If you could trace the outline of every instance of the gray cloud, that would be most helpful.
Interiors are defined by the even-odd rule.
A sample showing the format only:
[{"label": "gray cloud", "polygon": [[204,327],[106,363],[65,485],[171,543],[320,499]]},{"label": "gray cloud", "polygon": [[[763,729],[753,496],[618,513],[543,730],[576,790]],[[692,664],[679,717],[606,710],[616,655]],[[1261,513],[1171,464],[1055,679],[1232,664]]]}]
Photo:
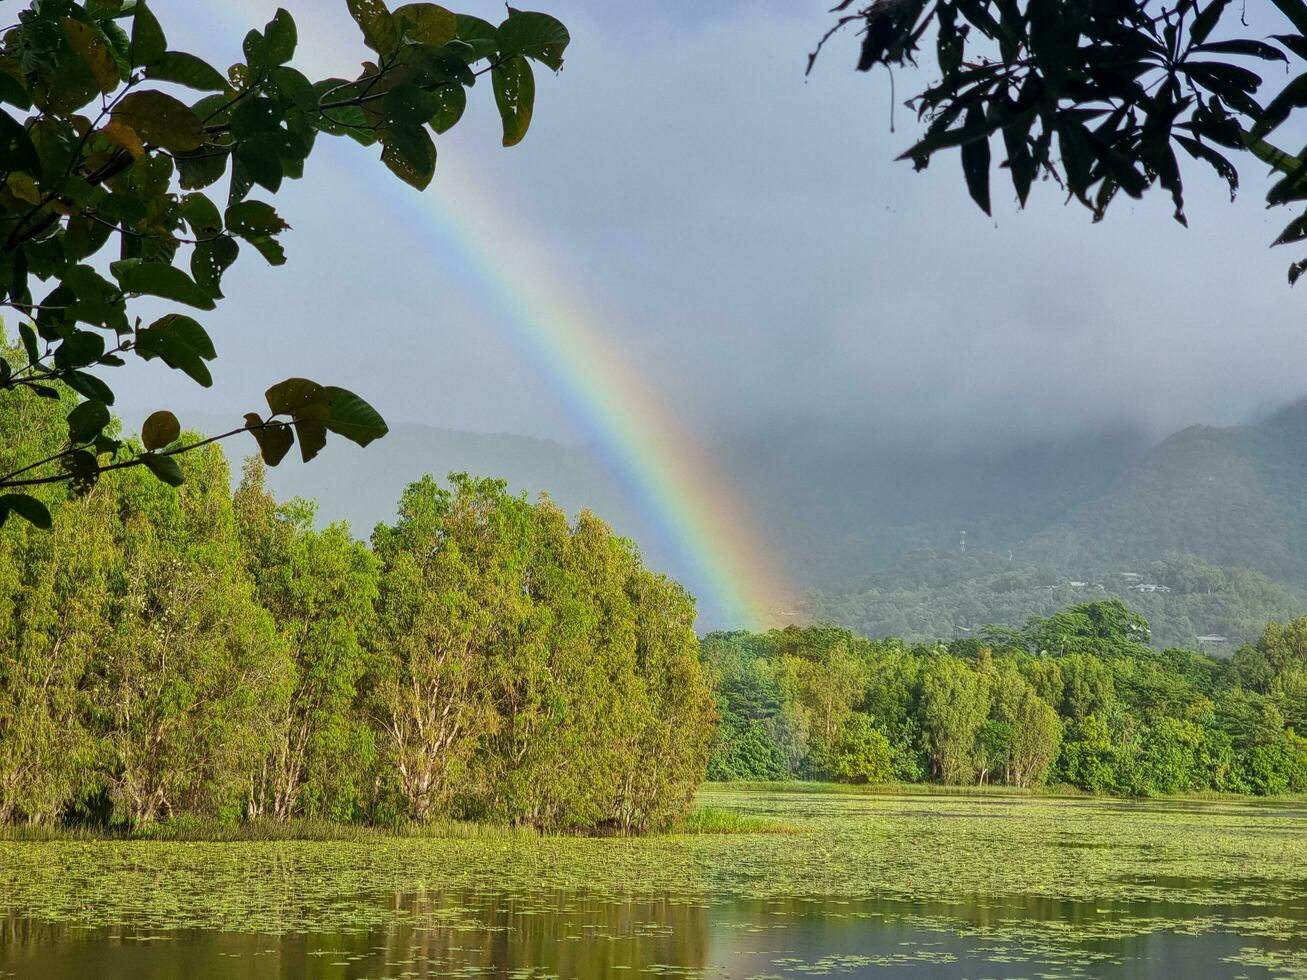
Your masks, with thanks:
[{"label": "gray cloud", "polygon": [[[923,175],[892,159],[912,139],[912,119],[900,106],[892,134],[886,78],[848,71],[851,38],[833,49],[810,80],[802,75],[806,52],[827,21],[824,3],[623,3],[559,0],[546,6],[568,21],[576,40],[562,75],[541,80],[535,128],[521,147],[500,151],[489,94],[478,91],[470,120],[441,144],[442,157],[467,161],[584,291],[615,316],[606,329],[679,410],[711,434],[785,422],[838,438],[942,442],[1038,436],[1128,419],[1158,433],[1193,421],[1232,422],[1266,404],[1307,392],[1305,300],[1283,284],[1288,255],[1266,249],[1278,225],[1259,208],[1262,174],[1247,172],[1245,195],[1231,208],[1222,185],[1191,166],[1190,230],[1173,225],[1165,199],[1123,203],[1098,227],[1050,186],[1039,188],[1030,211],[1018,214],[1002,191],[992,220],[967,201],[956,164],[942,159]],[[583,440],[593,436],[540,364],[505,333],[498,312],[460,268],[460,251],[394,188],[378,167],[361,183],[353,160],[371,152],[332,144],[311,162],[311,182],[288,189],[282,208],[294,225],[290,267],[270,273],[250,259],[231,277],[230,299],[212,319],[223,355],[219,386],[205,398],[169,379],[166,396],[208,409],[247,407],[267,383],[294,369],[355,386],[397,419]],[[177,0],[200,53],[237,49],[238,32]],[[304,23],[318,17],[333,31],[351,31],[342,6],[283,0]],[[258,337],[254,353],[230,345]],[[305,50],[314,61],[333,62],[323,51]],[[467,5],[493,17],[497,5]],[[900,98],[914,80],[899,76]]]}]

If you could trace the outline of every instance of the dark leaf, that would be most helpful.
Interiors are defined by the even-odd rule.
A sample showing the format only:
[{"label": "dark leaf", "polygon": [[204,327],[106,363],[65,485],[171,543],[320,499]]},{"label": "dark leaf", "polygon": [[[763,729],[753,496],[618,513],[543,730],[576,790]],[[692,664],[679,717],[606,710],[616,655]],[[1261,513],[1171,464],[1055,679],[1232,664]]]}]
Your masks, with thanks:
[{"label": "dark leaf", "polygon": [[330,392],[325,387],[307,379],[299,378],[289,378],[271,387],[266,391],[265,396],[270,409],[274,415],[287,415],[294,419],[309,418],[326,419],[330,413]]},{"label": "dark leaf", "polygon": [[492,82],[495,99],[501,117],[503,132],[503,146],[508,147],[517,144],[525,136],[531,121],[535,93],[533,72],[528,61],[520,55],[514,55],[492,69]]},{"label": "dark leaf", "polygon": [[280,423],[265,424],[258,414],[250,413],[245,415],[246,426],[254,437],[260,448],[262,459],[268,466],[275,466],[279,464],[294,444],[294,435],[290,426]]},{"label": "dark leaf", "polygon": [[386,423],[371,405],[355,394],[339,387],[329,386],[325,389],[328,395],[330,412],[325,424],[329,430],[350,440],[361,446],[366,446],[371,442],[385,435],[388,431]]},{"label": "dark leaf", "polygon": [[151,262],[140,259],[126,259],[112,263],[110,269],[124,292],[131,294],[147,294],[177,301],[200,309],[211,310],[215,308],[215,302],[209,291],[200,286],[180,269],[160,262]]},{"label": "dark leaf", "polygon": [[99,400],[86,400],[76,405],[67,416],[70,443],[78,444],[92,441],[110,423],[110,414],[106,405]]},{"label": "dark leaf", "polygon": [[149,360],[157,357],[170,367],[182,371],[204,387],[212,386],[212,377],[205,363],[214,359],[216,354],[210,338],[198,322],[189,317],[178,314],[169,314],[137,332],[135,338],[135,350],[142,359]]},{"label": "dark leaf", "polygon": [[166,411],[156,411],[147,418],[142,426],[141,435],[142,441],[146,449],[151,451],[163,448],[180,438],[180,425],[178,420],[172,412]]},{"label": "dark leaf", "polygon": [[294,426],[299,442],[302,460],[307,463],[314,458],[326,444],[326,427],[323,421],[307,418],[296,422]]},{"label": "dark leaf", "polygon": [[110,405],[114,403],[114,394],[105,382],[94,376],[81,371],[70,371],[62,375],[61,379],[68,387],[88,399],[98,400]]},{"label": "dark leaf", "polygon": [[565,26],[555,18],[547,14],[518,10],[508,7],[509,17],[498,26],[497,37],[501,56],[520,54],[541,62],[554,71],[561,70],[564,52],[570,41],[570,36]]},{"label": "dark leaf", "polygon": [[26,494],[11,493],[0,495],[0,525],[4,524],[10,513],[15,513],[39,529],[47,530],[52,527],[52,519],[48,508],[36,498]]},{"label": "dark leaf", "polygon": [[227,92],[230,87],[225,76],[216,69],[197,57],[188,53],[168,51],[147,68],[146,76],[151,79],[170,82],[201,91]]},{"label": "dark leaf", "polygon": [[157,478],[169,486],[178,487],[184,483],[184,478],[181,468],[175,459],[171,456],[146,453],[139,457],[143,465]]},{"label": "dark leaf", "polygon": [[167,46],[166,38],[158,21],[150,11],[143,0],[137,0],[134,14],[131,41],[131,63],[133,67],[145,67],[152,66],[164,56]]},{"label": "dark leaf", "polygon": [[[967,186],[972,199],[987,214],[991,214],[989,173],[991,156],[987,135],[962,144],[960,149],[962,165]],[[966,125],[970,128],[984,130],[984,111],[979,104],[973,104],[967,115]]]}]

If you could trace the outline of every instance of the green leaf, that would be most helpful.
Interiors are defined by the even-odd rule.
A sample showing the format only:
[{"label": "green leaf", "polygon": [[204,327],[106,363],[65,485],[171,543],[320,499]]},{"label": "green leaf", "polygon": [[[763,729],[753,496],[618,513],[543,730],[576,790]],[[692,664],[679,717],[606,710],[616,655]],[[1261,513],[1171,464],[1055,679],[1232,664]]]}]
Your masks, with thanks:
[{"label": "green leaf", "polygon": [[164,56],[167,46],[165,35],[158,21],[142,0],[138,0],[134,13],[131,40],[131,62],[133,67],[142,67],[151,66]]},{"label": "green leaf", "polygon": [[204,387],[212,386],[212,377],[205,363],[215,359],[216,353],[209,337],[200,324],[191,318],[180,314],[168,314],[147,327],[138,330],[135,336],[135,351],[144,361],[158,357],[170,367],[182,371]]},{"label": "green leaf", "polygon": [[517,10],[509,7],[509,16],[498,28],[497,35],[500,54],[505,56],[520,54],[538,61],[555,71],[561,69],[563,62],[563,54],[570,41],[570,34],[562,23],[548,14]]},{"label": "green leaf", "polygon": [[392,15],[381,0],[347,0],[347,9],[362,31],[365,43],[373,50],[383,55],[392,55],[399,45],[399,31]]},{"label": "green leaf", "polygon": [[273,67],[283,65],[292,59],[298,42],[296,25],[290,14],[284,8],[278,8],[272,20],[265,26],[263,58],[267,67]]},{"label": "green leaf", "polygon": [[98,361],[105,351],[105,340],[99,335],[88,331],[78,331],[67,338],[54,352],[55,366],[61,369],[85,367]]},{"label": "green leaf", "polygon": [[433,3],[406,3],[394,11],[394,19],[404,35],[414,41],[440,47],[458,36],[458,24],[456,15],[450,11]]},{"label": "green leaf", "polygon": [[184,482],[184,477],[180,466],[172,456],[159,455],[152,453],[146,453],[139,457],[142,463],[157,478],[164,483],[174,487],[181,486]]},{"label": "green leaf", "polygon": [[299,441],[302,460],[307,463],[317,456],[326,443],[326,426],[322,421],[315,419],[303,419],[295,423],[294,427]]},{"label": "green leaf", "polygon": [[236,157],[243,168],[246,175],[255,183],[274,193],[278,192],[285,173],[279,149],[279,142],[277,137],[265,133],[245,138],[238,143],[236,149]]},{"label": "green leaf", "polygon": [[418,190],[424,190],[430,183],[434,175],[436,160],[436,149],[427,131],[421,127],[397,127],[382,134],[383,150],[380,159],[395,175]]},{"label": "green leaf", "polygon": [[277,466],[287,454],[294,443],[294,433],[289,425],[279,423],[265,424],[258,414],[250,413],[245,415],[246,426],[259,445],[263,461],[270,466]]},{"label": "green leaf", "polygon": [[388,428],[384,420],[374,408],[359,396],[343,388],[329,386],[325,389],[329,397],[330,414],[325,423],[327,429],[364,447],[387,434]]},{"label": "green leaf", "polygon": [[494,25],[482,19],[468,15],[459,14],[456,18],[458,30],[457,38],[472,47],[474,53],[470,62],[493,57],[498,51],[498,40],[497,31]]},{"label": "green leaf", "polygon": [[146,449],[151,451],[163,448],[180,438],[180,424],[174,413],[164,410],[153,412],[145,421],[141,433],[142,441]]},{"label": "green leaf", "polygon": [[274,236],[289,227],[276,213],[272,207],[264,202],[247,200],[229,206],[225,213],[225,221],[228,231],[251,243],[271,265],[282,265],[285,261],[284,251]]},{"label": "green leaf", "polygon": [[71,47],[88,67],[102,93],[111,94],[121,83],[118,65],[108,44],[102,33],[93,25],[64,16],[60,21]]},{"label": "green leaf", "polygon": [[274,415],[287,415],[294,419],[305,418],[325,419],[330,413],[330,392],[323,386],[305,378],[289,378],[270,387],[264,394],[270,409]]},{"label": "green leaf", "polygon": [[20,337],[30,364],[35,364],[40,360],[41,354],[36,333],[30,323],[22,322],[19,326]]},{"label": "green leaf", "polygon": [[206,138],[201,120],[190,108],[175,98],[157,90],[131,92],[119,101],[112,114],[113,120],[134,130],[144,141],[174,152],[183,152],[197,149],[205,143]]},{"label": "green leaf", "polygon": [[239,246],[235,240],[228,236],[221,236],[195,246],[191,259],[191,273],[197,284],[206,289],[217,299],[222,298],[221,279],[226,270],[233,265],[239,254]]},{"label": "green leaf", "polygon": [[461,84],[452,83],[440,86],[431,92],[436,101],[436,109],[428,122],[438,134],[446,132],[459,122],[467,106],[467,92]]},{"label": "green leaf", "polygon": [[515,55],[493,68],[492,81],[495,99],[501,118],[503,130],[503,146],[510,147],[521,141],[529,128],[534,102],[534,77],[529,62],[520,55]]},{"label": "green leaf", "polygon": [[11,493],[0,495],[0,525],[4,524],[11,512],[17,514],[39,529],[47,530],[52,527],[52,519],[48,508],[36,498],[26,494]]},{"label": "green leaf", "polygon": [[35,147],[27,130],[7,113],[0,109],[0,169],[10,173],[22,171],[34,176],[40,175],[40,161]]},{"label": "green leaf", "polygon": [[383,109],[383,120],[387,126],[423,126],[429,121],[439,108],[437,97],[413,84],[399,84],[386,93],[382,103]]},{"label": "green leaf", "polygon": [[215,68],[194,55],[184,52],[170,51],[165,53],[147,68],[145,76],[151,79],[174,83],[201,91],[227,92],[231,89],[226,77]]},{"label": "green leaf", "polygon": [[112,391],[105,382],[94,376],[81,371],[70,371],[61,376],[61,380],[71,389],[86,398],[101,401],[107,404],[114,404],[115,397]]},{"label": "green leaf", "polygon": [[146,294],[169,299],[202,309],[211,310],[215,308],[215,302],[210,292],[197,284],[184,271],[168,264],[132,258],[111,263],[110,269],[123,291],[130,294]]},{"label": "green leaf", "polygon": [[98,400],[87,400],[76,405],[66,417],[70,442],[77,444],[91,441],[110,423],[110,414],[106,405]]}]

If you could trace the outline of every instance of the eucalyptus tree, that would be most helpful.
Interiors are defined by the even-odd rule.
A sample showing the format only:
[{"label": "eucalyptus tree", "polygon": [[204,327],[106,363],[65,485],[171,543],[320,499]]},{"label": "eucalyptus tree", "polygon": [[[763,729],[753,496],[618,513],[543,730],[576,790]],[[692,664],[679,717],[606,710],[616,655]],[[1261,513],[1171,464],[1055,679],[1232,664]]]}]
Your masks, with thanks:
[{"label": "eucalyptus tree", "polygon": [[[0,357],[0,399],[22,392],[54,399],[65,385],[84,399],[66,413],[64,437],[48,451],[14,456],[15,434],[0,435],[0,522],[12,512],[43,528],[52,522],[46,501],[31,488],[60,483],[84,493],[106,472],[137,467],[174,486],[185,477],[178,455],[242,431],[252,433],[267,465],[276,465],[297,443],[304,461],[315,457],[331,433],[365,445],[387,433],[385,421],[366,401],[344,388],[292,377],[268,387],[265,405],[226,434],[185,440],[177,416],[162,409],[145,420],[139,444],[112,435],[109,410],[116,397],[108,376],[129,357],[161,363],[208,387],[218,348],[199,319],[223,298],[223,276],[244,254],[257,253],[272,267],[287,261],[280,235],[289,227],[269,201],[289,179],[299,179],[319,136],[342,136],[379,149],[382,164],[419,191],[433,180],[437,137],[459,122],[476,79],[489,75],[507,147],[521,141],[531,122],[535,89],[532,62],[557,72],[570,37],[562,24],[549,15],[512,9],[499,25],[420,1],[389,10],[381,0],[344,0],[369,50],[359,75],[312,80],[291,65],[298,42],[296,25],[285,9],[243,39],[243,61],[222,72],[192,53],[171,49],[148,0],[32,0],[0,38],[0,305],[17,313],[21,350]],[[145,323],[138,299],[168,310]]]},{"label": "eucalyptus tree", "polygon": [[160,483],[138,468],[112,485],[119,520],[113,525],[118,555],[110,612],[86,682],[91,700],[91,722],[103,745],[106,784],[116,820],[140,826],[179,812],[195,812],[237,818],[246,810],[250,774],[273,748],[274,721],[283,715],[292,686],[292,662],[269,612],[260,606],[245,568],[235,527],[227,463],[217,446],[211,446],[185,459],[188,480],[179,490]]},{"label": "eucalyptus tree", "polygon": [[248,461],[233,503],[241,550],[260,605],[270,613],[289,656],[292,675],[289,691],[273,721],[271,753],[260,763],[252,781],[249,805],[251,814],[287,819],[298,814],[350,819],[363,789],[373,751],[373,736],[359,710],[360,685],[369,667],[365,640],[373,631],[379,572],[378,561],[365,544],[352,538],[346,525],[333,524],[319,531],[313,527],[315,505],[298,499],[279,505],[265,487],[263,463],[256,458]]},{"label": "eucalyptus tree", "polygon": [[453,491],[442,488],[429,476],[409,486],[402,495],[397,523],[376,528],[372,543],[381,564],[371,713],[379,735],[379,753],[409,819],[426,820],[447,809],[456,794],[467,789],[481,744],[499,725],[490,673],[495,654],[515,632],[520,618],[529,610],[529,598],[522,587],[530,552],[531,515],[527,502],[507,494],[504,482],[455,476]]}]

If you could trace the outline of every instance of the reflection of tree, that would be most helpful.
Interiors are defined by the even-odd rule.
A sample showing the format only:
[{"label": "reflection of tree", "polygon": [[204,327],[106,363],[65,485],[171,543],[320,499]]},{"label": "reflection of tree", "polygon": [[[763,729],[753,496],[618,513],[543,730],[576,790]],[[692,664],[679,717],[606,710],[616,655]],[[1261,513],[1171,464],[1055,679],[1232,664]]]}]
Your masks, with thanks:
[{"label": "reflection of tree", "polygon": [[515,895],[470,891],[438,894],[417,893],[396,898],[394,923],[384,933],[387,964],[401,963],[419,973],[476,966],[489,976],[510,977],[527,970],[544,975],[587,977],[609,976],[616,967],[629,968],[633,975],[655,964],[674,964],[681,967],[703,968],[708,955],[707,919],[705,907],[667,896],[656,899],[616,899],[582,895],[564,890]]}]

